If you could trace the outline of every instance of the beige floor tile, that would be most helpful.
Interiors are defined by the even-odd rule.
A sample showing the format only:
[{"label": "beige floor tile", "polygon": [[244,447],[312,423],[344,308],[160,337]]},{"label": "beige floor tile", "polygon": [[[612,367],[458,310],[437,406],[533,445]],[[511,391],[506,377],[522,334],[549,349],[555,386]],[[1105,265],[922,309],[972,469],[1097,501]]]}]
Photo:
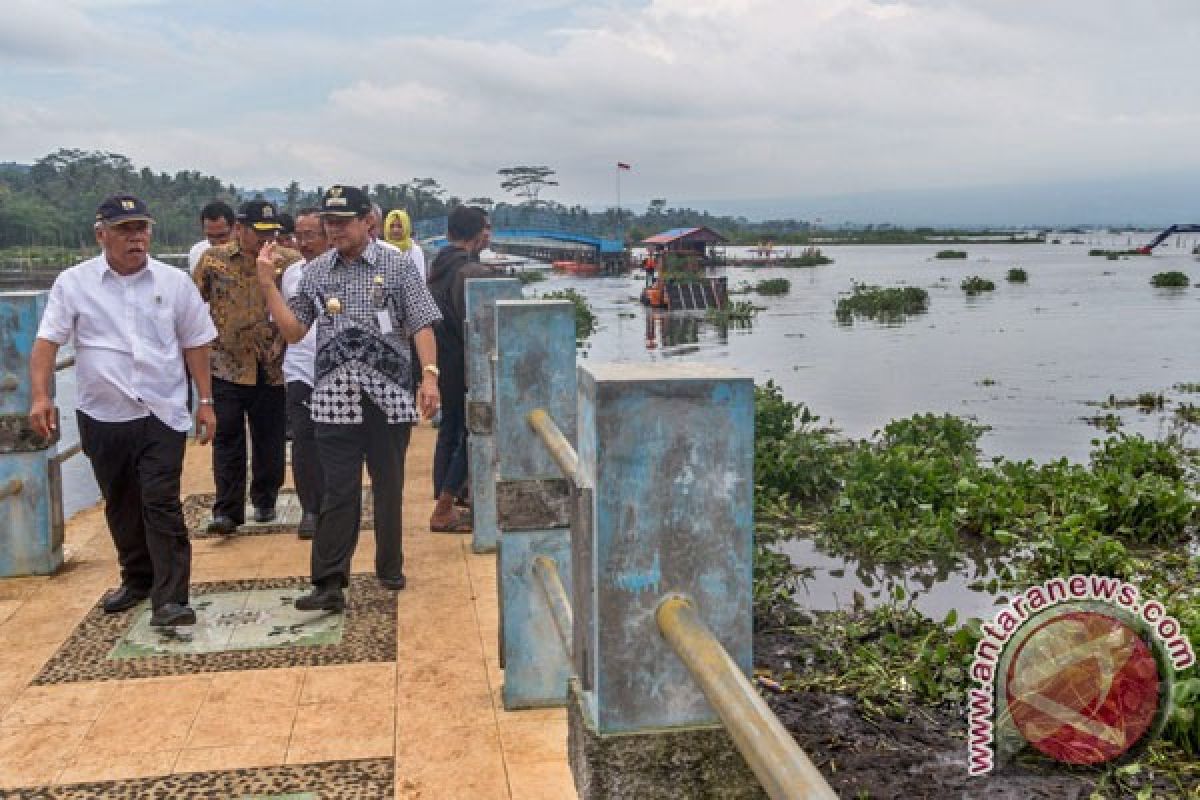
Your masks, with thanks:
[{"label": "beige floor tile", "polygon": [[123,684],[88,732],[84,744],[84,748],[114,755],[122,755],[183,748],[197,714],[206,697],[211,679],[207,678],[151,679]]},{"label": "beige floor tile", "polygon": [[396,706],[398,725],[403,728],[419,730],[421,726],[430,727],[431,721],[438,720],[445,724],[472,726],[494,724],[495,714],[491,695],[485,682],[473,683],[469,685],[459,686],[422,683],[410,683],[402,685],[398,692]]},{"label": "beige floor tile", "polygon": [[23,597],[22,599],[0,599],[0,625],[2,625],[20,608],[24,601]]},{"label": "beige floor tile", "polygon": [[250,745],[273,742],[289,737],[296,715],[296,706],[259,705],[251,707],[233,704],[206,703],[199,709],[183,747],[190,749]]},{"label": "beige floor tile", "polygon": [[447,728],[435,731],[399,729],[397,739],[396,771],[399,797],[425,800],[459,798],[486,800],[510,797],[497,732],[492,725]]},{"label": "beige floor tile", "polygon": [[52,725],[14,726],[0,726],[0,787],[48,785],[53,782],[80,748],[86,728],[75,724],[56,724]]},{"label": "beige floor tile", "polygon": [[61,643],[78,625],[87,612],[84,607],[58,608],[48,604],[41,608],[36,601],[31,599],[13,614],[0,628],[0,647],[22,646],[28,643]]},{"label": "beige floor tile", "polygon": [[212,771],[251,768],[285,764],[288,746],[288,737],[249,745],[224,746],[208,748],[186,749],[180,752],[174,767],[175,773]]},{"label": "beige floor tile", "polygon": [[65,723],[90,723],[97,719],[116,693],[117,685],[111,682],[32,686],[22,692],[6,710],[0,721],[4,724],[22,724],[27,725]]},{"label": "beige floor tile", "polygon": [[116,756],[101,752],[85,752],[78,755],[59,775],[57,782],[61,784],[106,781],[116,781],[170,774],[179,754],[177,750],[172,750],[137,753]]},{"label": "beige floor tile", "polygon": [[448,688],[485,686],[487,682],[486,665],[478,646],[465,652],[430,650],[415,644],[409,647],[400,646],[398,662],[399,684],[401,691],[413,684],[423,683]]},{"label": "beige floor tile", "polygon": [[306,668],[289,668],[285,669],[249,670],[214,674],[207,697],[207,702],[234,705],[276,705],[293,706],[298,704]]},{"label": "beige floor tile", "polygon": [[528,764],[507,763],[507,773],[512,800],[574,800],[577,796],[574,780],[568,763],[564,760],[557,762],[543,762]]},{"label": "beige floor tile", "polygon": [[394,706],[396,693],[396,664],[392,663],[358,664],[308,668],[299,701],[303,704],[328,704],[351,703],[376,704],[389,707]]},{"label": "beige floor tile", "polygon": [[565,713],[561,721],[521,719],[522,711],[504,715],[498,724],[501,742],[506,762],[510,764],[528,764],[542,762],[556,762],[565,763],[567,756],[567,728]]},{"label": "beige floor tile", "polygon": [[395,714],[393,708],[364,704],[312,704],[299,707],[287,754],[287,763],[300,763],[391,756],[394,751]]}]

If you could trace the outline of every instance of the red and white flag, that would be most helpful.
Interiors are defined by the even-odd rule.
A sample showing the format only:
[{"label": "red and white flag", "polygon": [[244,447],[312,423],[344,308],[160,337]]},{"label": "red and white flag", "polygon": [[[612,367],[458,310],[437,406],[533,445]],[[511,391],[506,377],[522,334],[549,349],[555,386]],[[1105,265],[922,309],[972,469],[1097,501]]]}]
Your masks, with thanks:
[{"label": "red and white flag", "polygon": [[631,170],[631,166],[629,164],[622,162],[617,162],[616,166],[618,170],[627,170],[625,171]]}]

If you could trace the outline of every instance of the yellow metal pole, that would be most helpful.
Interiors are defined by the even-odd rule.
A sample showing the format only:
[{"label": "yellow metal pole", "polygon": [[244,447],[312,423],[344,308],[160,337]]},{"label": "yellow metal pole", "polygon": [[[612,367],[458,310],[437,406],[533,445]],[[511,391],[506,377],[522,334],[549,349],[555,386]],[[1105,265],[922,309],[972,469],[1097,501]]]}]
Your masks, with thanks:
[{"label": "yellow metal pole", "polygon": [[9,482],[0,488],[0,501],[9,497],[16,497],[23,489],[23,481],[14,477],[8,481]]},{"label": "yellow metal pole", "polygon": [[722,720],[727,731],[772,800],[837,800],[837,796],[822,775],[784,727],[697,613],[690,600],[676,595],[666,597],[657,607],[656,620],[661,633],[674,649]]},{"label": "yellow metal pole", "polygon": [[569,660],[572,656],[573,644],[573,614],[568,597],[559,575],[556,562],[548,556],[541,555],[534,558],[532,569],[538,579],[550,610],[565,653]]},{"label": "yellow metal pole", "polygon": [[567,478],[575,479],[578,468],[578,456],[568,440],[560,430],[549,415],[544,409],[533,409],[526,417],[530,426],[546,446],[551,456]]}]

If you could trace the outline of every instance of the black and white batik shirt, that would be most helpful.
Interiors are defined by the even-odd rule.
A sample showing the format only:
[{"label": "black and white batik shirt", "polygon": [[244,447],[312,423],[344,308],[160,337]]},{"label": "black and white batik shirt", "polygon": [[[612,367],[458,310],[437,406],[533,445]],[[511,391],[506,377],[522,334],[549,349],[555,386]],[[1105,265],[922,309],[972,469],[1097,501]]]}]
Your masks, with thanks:
[{"label": "black and white batik shirt", "polygon": [[315,384],[310,403],[313,422],[332,424],[355,424],[363,422],[362,399],[364,394],[385,413],[389,424],[416,422],[418,416],[411,387],[412,371],[410,341],[414,334],[442,318],[413,259],[405,253],[389,251],[372,240],[359,258],[350,263],[334,248],[309,262],[296,295],[287,302],[302,325],[317,325]]}]

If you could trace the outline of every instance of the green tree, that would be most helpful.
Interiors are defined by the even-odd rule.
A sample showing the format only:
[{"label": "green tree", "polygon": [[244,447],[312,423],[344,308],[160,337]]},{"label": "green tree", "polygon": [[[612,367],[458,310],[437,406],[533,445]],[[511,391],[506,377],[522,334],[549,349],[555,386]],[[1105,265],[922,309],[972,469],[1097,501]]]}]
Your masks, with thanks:
[{"label": "green tree", "polygon": [[541,202],[539,197],[542,190],[547,187],[559,185],[558,181],[552,179],[557,172],[546,166],[515,166],[499,169],[497,173],[502,179],[500,185],[502,189],[513,193],[520,197],[524,197],[527,205],[531,207],[537,207]]}]

